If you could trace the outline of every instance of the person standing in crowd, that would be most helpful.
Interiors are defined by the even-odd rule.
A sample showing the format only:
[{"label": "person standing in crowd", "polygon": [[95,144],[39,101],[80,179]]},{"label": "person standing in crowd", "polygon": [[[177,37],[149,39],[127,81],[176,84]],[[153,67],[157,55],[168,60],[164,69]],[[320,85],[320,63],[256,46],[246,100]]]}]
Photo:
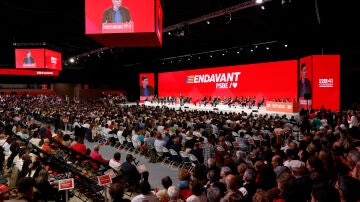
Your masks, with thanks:
[{"label": "person standing in crowd", "polygon": [[134,161],[134,157],[130,154],[127,154],[126,159],[126,161],[121,165],[121,169],[125,183],[132,188],[138,187],[140,182],[141,176],[133,162]]}]

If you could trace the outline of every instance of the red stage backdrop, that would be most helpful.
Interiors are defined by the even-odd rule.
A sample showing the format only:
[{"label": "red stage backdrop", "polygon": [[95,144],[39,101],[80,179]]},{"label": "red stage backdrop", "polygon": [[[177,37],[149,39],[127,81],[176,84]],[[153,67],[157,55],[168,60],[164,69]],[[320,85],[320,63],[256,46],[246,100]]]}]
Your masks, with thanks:
[{"label": "red stage backdrop", "polygon": [[340,55],[314,55],[310,57],[312,57],[313,71],[313,90],[312,109],[320,109],[323,104],[326,109],[336,110],[334,111],[340,110]]},{"label": "red stage backdrop", "polygon": [[263,63],[242,65],[222,67],[210,68],[173,72],[159,73],[158,80],[158,92],[159,96],[191,96],[194,100],[207,96],[230,96],[234,97],[249,96],[256,96],[257,102],[263,95],[266,100],[273,100],[276,98],[287,98],[292,100],[297,98],[297,60],[290,60],[288,61],[283,61]]},{"label": "red stage backdrop", "polygon": [[140,102],[143,102],[146,98],[150,99],[154,97],[155,90],[154,83],[154,73],[140,73],[139,76],[139,84],[140,98]]},{"label": "red stage backdrop", "polygon": [[[43,48],[30,48],[26,49],[15,49],[15,54],[16,68],[44,68],[44,61],[45,49]],[[31,62],[25,62],[27,54],[28,53],[30,53],[31,59],[32,57]]]}]

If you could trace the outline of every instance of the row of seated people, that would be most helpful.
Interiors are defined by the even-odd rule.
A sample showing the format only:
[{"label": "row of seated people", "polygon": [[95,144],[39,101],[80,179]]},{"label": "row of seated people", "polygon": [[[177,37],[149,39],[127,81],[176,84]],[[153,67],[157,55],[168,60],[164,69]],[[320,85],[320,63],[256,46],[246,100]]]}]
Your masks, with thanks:
[{"label": "row of seated people", "polygon": [[[1,155],[4,155],[1,162],[2,174],[6,176],[7,180],[1,183],[2,189],[0,193],[0,201],[9,200],[42,201],[66,201],[66,196],[65,191],[58,191],[58,181],[61,180],[73,177],[78,181],[82,180],[82,183],[88,183],[91,181],[86,179],[79,174],[81,172],[76,172],[61,161],[45,152],[41,149],[36,147],[26,140],[14,134],[6,134],[5,129],[1,126],[0,142],[5,143],[0,147],[1,151]],[[81,188],[81,183],[76,183],[77,185],[76,189],[80,190]],[[89,192],[87,194],[95,196],[97,194]],[[85,192],[85,188],[81,191]],[[70,194],[71,197],[74,194]]]},{"label": "row of seated people", "polygon": [[[156,97],[156,96],[152,98],[148,98],[144,101],[148,101],[153,103],[173,105],[178,102],[179,102],[182,107],[184,104],[205,105],[203,106],[210,105],[214,107],[215,107],[220,104],[227,105],[230,107],[232,106],[237,107],[235,106],[240,106],[244,107],[249,106],[250,108],[255,106],[256,102],[258,106],[258,107],[263,105],[265,101],[264,97],[262,95],[261,99],[257,100],[256,101],[256,96],[251,97],[249,96],[245,97],[243,96],[239,97],[237,96],[233,97],[229,96],[224,96],[221,100],[221,96],[208,96],[210,97],[204,96],[202,99],[198,98],[194,101],[191,96],[185,96],[187,97],[182,96],[176,97],[177,96],[160,97]],[[273,101],[276,102],[292,102],[296,103],[297,102],[295,98],[291,99],[287,98],[274,98]]]},{"label": "row of seated people", "polygon": [[[14,128],[13,134],[8,130],[3,129],[1,135],[3,143],[1,147],[5,156],[4,161],[1,162],[4,167],[3,173],[9,176],[7,187],[18,189],[19,180],[24,177],[30,176],[35,179],[39,175],[44,184],[46,178],[52,186],[40,187],[32,197],[38,200],[42,199],[47,200],[52,199],[56,201],[65,201],[65,192],[58,192],[57,181],[63,178],[75,177],[75,189],[85,196],[94,200],[98,200],[103,198],[102,193],[103,187],[98,186],[97,182],[94,178],[95,175],[103,175],[104,169],[112,169],[108,164],[100,160],[84,154],[81,150],[81,139],[76,138],[76,142],[71,140],[68,135],[63,136],[62,132],[57,132],[57,134],[49,138],[46,134],[48,131],[43,127],[38,127],[35,123],[17,132],[20,124],[12,126],[8,124],[3,128]],[[46,164],[46,172],[41,170]],[[76,161],[80,166],[75,166]],[[4,196],[7,197],[17,197],[16,196]],[[51,189],[46,191],[43,189]],[[101,165],[102,170],[99,170]],[[70,177],[67,173],[70,172]]]},{"label": "row of seated people", "polygon": [[208,96],[210,97],[205,96],[202,98],[198,98],[195,100],[191,99],[193,98],[188,96],[186,97],[182,96],[178,97],[174,96],[170,96],[166,97],[159,97],[149,98],[144,101],[149,101],[153,103],[164,104],[173,105],[179,102],[181,106],[185,105],[186,104],[203,105],[205,106],[210,105],[214,107],[215,107],[220,104],[230,106],[228,107],[233,107],[240,106],[244,107],[248,106],[250,108],[254,107],[257,102],[258,108],[262,106],[264,104],[265,100],[263,96],[262,96],[260,100],[256,100],[256,96],[251,97],[249,96],[245,98],[244,96],[239,97],[235,96],[234,98],[230,96],[224,96],[222,100],[220,96],[216,97],[217,96]]}]

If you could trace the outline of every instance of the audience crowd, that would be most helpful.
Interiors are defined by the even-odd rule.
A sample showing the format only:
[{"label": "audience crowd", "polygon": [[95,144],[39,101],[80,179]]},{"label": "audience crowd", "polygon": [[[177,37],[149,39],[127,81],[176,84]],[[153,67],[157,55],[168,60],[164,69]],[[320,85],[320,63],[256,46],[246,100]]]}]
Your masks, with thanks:
[{"label": "audience crowd", "polygon": [[[356,202],[360,200],[360,135],[357,109],[337,112],[324,109],[305,111],[291,117],[267,114],[228,113],[208,111],[186,111],[171,109],[165,106],[128,105],[116,102],[118,96],[108,96],[90,101],[70,101],[54,95],[0,96],[1,129],[0,142],[2,151],[0,155],[2,174],[7,177],[0,189],[0,199],[16,198],[28,201],[47,200],[64,201],[64,193],[57,191],[55,170],[45,165],[51,161],[48,157],[57,156],[77,164],[90,165],[89,171],[82,174],[88,175],[92,172],[100,172],[104,165],[111,167],[116,175],[109,191],[113,201],[129,201],[123,198],[126,188],[138,193],[130,201],[210,201],[277,201],[339,201]],[[125,163],[120,163],[121,156],[117,151],[112,159],[105,159],[98,153],[104,143],[120,149],[135,151],[148,157],[149,161],[156,163],[168,159],[168,165],[178,166],[178,176],[162,176],[163,189],[154,189],[148,179],[149,172],[139,172],[133,154],[127,154]],[[89,151],[83,140],[91,142],[97,141],[100,145]],[[59,148],[70,148],[71,154],[58,153]],[[97,160],[90,163],[83,156]],[[39,154],[34,154],[34,148],[43,151]],[[176,152],[167,156],[166,149]],[[64,133],[65,128],[74,132],[70,134]],[[175,177],[180,181],[176,184],[171,183]],[[40,126],[35,123],[40,122],[46,124]]]}]

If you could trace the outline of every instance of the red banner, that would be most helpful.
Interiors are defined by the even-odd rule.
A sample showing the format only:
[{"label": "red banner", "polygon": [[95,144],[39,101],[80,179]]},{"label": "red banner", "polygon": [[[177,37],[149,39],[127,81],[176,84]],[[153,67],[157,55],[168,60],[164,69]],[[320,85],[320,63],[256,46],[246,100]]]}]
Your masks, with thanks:
[{"label": "red banner", "polygon": [[230,96],[234,97],[249,96],[255,96],[258,100],[264,95],[265,101],[270,100],[286,98],[292,100],[297,98],[297,60],[290,60],[288,61],[284,61],[263,63],[242,65],[222,67],[211,68],[172,72],[159,73],[158,84],[158,90],[159,96],[192,96],[193,100],[207,96]]},{"label": "red banner", "polygon": [[269,111],[282,112],[291,113],[295,113],[300,111],[300,105],[299,103],[287,102],[279,102],[267,101],[266,104],[266,110]]},{"label": "red banner", "polygon": [[312,55],[313,71],[313,90],[312,109],[320,109],[323,105],[327,109],[336,110],[340,109],[340,55]]},{"label": "red banner", "polygon": [[38,70],[20,69],[4,69],[0,68],[0,75],[7,75],[24,76],[59,76],[59,72],[58,71],[46,70]]}]

